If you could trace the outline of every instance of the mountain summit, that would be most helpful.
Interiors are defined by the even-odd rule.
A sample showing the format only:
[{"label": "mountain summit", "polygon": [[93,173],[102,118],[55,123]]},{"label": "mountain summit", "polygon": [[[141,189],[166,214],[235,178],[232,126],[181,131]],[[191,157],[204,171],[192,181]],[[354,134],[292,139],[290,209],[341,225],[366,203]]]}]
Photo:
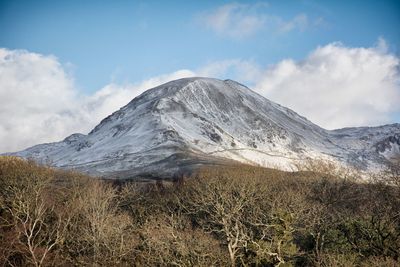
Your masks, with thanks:
[{"label": "mountain summit", "polygon": [[13,154],[19,156],[49,163],[56,167],[77,169],[91,174],[116,178],[127,178],[141,176],[170,177],[180,173],[190,171],[197,167],[209,164],[226,164],[233,160],[249,164],[286,169],[291,169],[296,162],[308,158],[319,158],[335,160],[354,167],[366,170],[373,170],[400,158],[400,125],[396,124],[377,127],[348,128],[331,131],[319,127],[293,111],[268,100],[246,87],[232,80],[222,80],[207,78],[185,78],[166,83],[145,92],[120,109],[101,121],[88,135],[74,134],[57,143],[41,144]]}]

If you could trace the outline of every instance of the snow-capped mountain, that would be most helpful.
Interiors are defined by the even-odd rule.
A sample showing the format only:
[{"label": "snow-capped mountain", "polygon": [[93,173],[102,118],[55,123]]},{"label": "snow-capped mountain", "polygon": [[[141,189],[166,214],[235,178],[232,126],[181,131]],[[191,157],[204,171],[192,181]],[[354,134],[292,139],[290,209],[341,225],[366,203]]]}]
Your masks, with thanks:
[{"label": "snow-capped mountain", "polygon": [[51,164],[56,167],[78,169],[91,174],[116,178],[126,178],[140,175],[166,177],[190,170],[203,164],[224,164],[232,160],[250,164],[287,169],[291,169],[297,161],[307,158],[319,158],[332,159],[365,170],[373,170],[381,167],[389,162],[396,162],[400,157],[400,124],[396,124],[377,127],[348,128],[331,131],[326,130],[316,125],[289,109],[270,101],[244,86],[231,80],[222,80],[207,78],[186,78],[166,83],[149,90],[134,99],[128,104],[106,118],[87,135],[74,134],[59,142],[39,145],[11,154]]}]

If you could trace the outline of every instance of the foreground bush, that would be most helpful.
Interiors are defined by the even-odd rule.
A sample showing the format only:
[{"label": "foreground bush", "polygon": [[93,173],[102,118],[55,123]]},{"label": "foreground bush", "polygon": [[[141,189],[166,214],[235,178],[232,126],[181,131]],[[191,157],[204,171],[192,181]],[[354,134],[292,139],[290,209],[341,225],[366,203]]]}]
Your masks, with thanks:
[{"label": "foreground bush", "polygon": [[287,173],[274,170],[244,166],[235,166],[202,170],[190,178],[172,182],[114,184],[89,177],[78,173],[56,170],[13,157],[0,157],[0,263],[4,266],[399,266],[400,244],[400,192],[398,172],[391,170],[372,183],[359,182],[356,174],[331,168],[329,164],[313,163],[301,172]]}]

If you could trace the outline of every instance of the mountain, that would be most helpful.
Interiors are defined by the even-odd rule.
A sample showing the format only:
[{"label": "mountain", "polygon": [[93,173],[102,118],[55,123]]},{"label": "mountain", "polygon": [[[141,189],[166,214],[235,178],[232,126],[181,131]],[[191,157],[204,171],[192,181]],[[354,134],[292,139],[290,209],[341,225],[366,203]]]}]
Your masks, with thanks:
[{"label": "mountain", "polygon": [[77,169],[95,175],[117,178],[127,178],[140,176],[169,177],[185,172],[189,172],[197,167],[209,164],[227,164],[233,160],[245,163],[283,169],[292,169],[295,162],[307,158],[331,159],[364,170],[376,170],[389,163],[400,160],[400,124],[396,124],[374,127],[348,128],[330,131],[318,126],[291,110],[268,100],[246,87],[231,80],[222,80],[207,78],[186,78],[169,82],[149,90],[134,99],[129,103],[100,122],[88,135],[74,134],[59,142],[39,145],[11,154],[50,164],[56,167]]}]

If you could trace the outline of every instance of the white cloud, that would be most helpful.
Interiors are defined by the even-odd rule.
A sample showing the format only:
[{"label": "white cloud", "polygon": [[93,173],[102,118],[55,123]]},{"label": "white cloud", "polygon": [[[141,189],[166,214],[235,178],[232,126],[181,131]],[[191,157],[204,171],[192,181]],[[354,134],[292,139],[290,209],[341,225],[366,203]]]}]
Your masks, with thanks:
[{"label": "white cloud", "polygon": [[[299,31],[303,31],[312,25],[316,27],[320,24],[318,23],[310,23],[308,16],[302,13],[297,15],[290,19],[284,19],[283,17],[266,13],[265,10],[268,4],[260,2],[253,4],[246,4],[232,3],[220,6],[213,10],[200,14],[197,19],[198,22],[207,28],[212,30],[219,35],[239,39],[250,36],[263,29],[271,33],[287,33],[295,30]],[[317,21],[321,21],[324,19],[319,17]]]},{"label": "white cloud", "polygon": [[278,31],[284,33],[294,30],[304,31],[309,25],[309,20],[307,15],[305,14],[301,14],[297,15],[292,19],[288,21],[285,21],[278,17],[276,19],[278,26]]},{"label": "white cloud", "polygon": [[[224,35],[231,37],[238,38],[246,37],[251,35],[261,28],[264,24],[267,18],[262,14],[259,13],[254,5],[241,4],[237,3],[232,3],[221,6],[216,9],[206,13],[202,14],[199,20],[202,23],[207,27],[219,34]],[[260,4],[257,4],[257,7],[260,7]]]},{"label": "white cloud", "polygon": [[54,57],[41,55],[24,51],[12,51],[0,48],[0,151],[19,149],[37,142],[41,142],[48,141],[61,136],[65,133],[65,129],[73,126],[75,118],[73,113],[70,112],[75,104],[70,100],[75,98],[72,79],[66,75],[62,67]]},{"label": "white cloud", "polygon": [[22,50],[14,50],[0,49],[0,152],[13,151],[19,150],[38,143],[58,141],[75,132],[87,133],[102,119],[114,111],[126,104],[133,98],[145,90],[171,80],[194,75],[191,71],[183,70],[149,79],[137,84],[122,86],[111,83],[90,96],[80,95],[74,87],[73,79],[67,75],[64,69],[55,57],[42,55]]},{"label": "white cloud", "polygon": [[399,71],[400,61],[398,57],[388,53],[386,44],[383,39],[379,39],[377,46],[369,48],[351,48],[338,43],[334,43],[319,47],[310,54],[303,61],[284,60],[268,68],[261,76],[257,83],[256,90],[268,98],[291,108],[300,114],[305,116],[317,124],[330,129],[350,126],[377,125],[391,122],[391,115],[400,110],[400,75]]}]

